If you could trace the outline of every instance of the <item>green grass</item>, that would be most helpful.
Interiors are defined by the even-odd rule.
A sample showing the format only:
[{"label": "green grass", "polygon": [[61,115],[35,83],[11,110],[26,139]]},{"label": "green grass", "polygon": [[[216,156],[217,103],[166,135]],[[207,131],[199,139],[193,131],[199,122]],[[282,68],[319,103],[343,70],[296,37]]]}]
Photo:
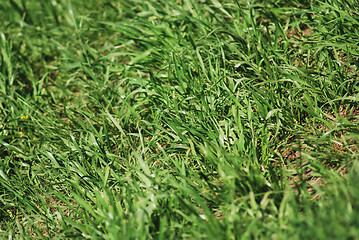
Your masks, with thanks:
[{"label": "green grass", "polygon": [[338,1],[334,0],[252,1],[232,0],[156,0],[84,1],[6,0],[0,7],[0,238],[9,239],[359,239],[359,164],[358,159],[359,117],[359,4],[354,0]]}]

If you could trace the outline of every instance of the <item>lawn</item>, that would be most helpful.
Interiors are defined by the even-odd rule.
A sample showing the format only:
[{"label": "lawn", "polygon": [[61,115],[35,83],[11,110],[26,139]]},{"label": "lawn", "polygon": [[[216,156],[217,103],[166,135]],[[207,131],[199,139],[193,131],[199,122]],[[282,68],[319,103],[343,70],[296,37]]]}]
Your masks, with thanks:
[{"label": "lawn", "polygon": [[274,239],[359,239],[359,37],[359,3],[355,0],[247,0],[86,0],[1,0],[0,12],[0,239]]}]

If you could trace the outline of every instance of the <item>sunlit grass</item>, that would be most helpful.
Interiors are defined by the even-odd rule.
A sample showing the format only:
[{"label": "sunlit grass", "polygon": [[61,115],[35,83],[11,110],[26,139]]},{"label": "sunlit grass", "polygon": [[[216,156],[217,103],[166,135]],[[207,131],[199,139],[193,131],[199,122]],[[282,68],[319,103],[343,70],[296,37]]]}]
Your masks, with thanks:
[{"label": "sunlit grass", "polygon": [[358,117],[359,7],[355,1],[165,1],[37,1],[10,1],[4,2],[0,8],[0,173],[0,237],[12,239],[301,239],[355,239],[359,236],[358,207]]}]

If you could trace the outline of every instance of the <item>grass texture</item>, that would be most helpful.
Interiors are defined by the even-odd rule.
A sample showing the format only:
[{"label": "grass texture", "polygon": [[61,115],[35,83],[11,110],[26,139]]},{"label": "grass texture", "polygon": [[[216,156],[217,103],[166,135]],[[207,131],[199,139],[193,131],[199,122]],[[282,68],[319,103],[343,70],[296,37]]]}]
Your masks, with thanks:
[{"label": "grass texture", "polygon": [[359,6],[356,0],[282,0],[122,0],[118,1],[102,0],[4,0],[0,8],[0,239],[359,239],[359,164],[358,160],[359,114]]}]

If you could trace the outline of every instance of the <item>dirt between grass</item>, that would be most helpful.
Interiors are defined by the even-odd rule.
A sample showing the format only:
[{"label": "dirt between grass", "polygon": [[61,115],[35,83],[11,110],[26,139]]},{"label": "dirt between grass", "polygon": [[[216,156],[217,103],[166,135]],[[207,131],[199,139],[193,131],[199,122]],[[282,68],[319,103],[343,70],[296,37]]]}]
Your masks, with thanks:
[{"label": "dirt between grass", "polygon": [[[343,177],[348,171],[347,163],[343,163],[343,161],[350,161],[350,157],[353,153],[358,154],[359,139],[353,139],[347,131],[337,131],[339,132],[333,133],[334,137],[327,141],[317,141],[312,137],[303,138],[301,137],[292,137],[286,145],[280,150],[280,154],[286,162],[282,163],[284,168],[293,173],[288,179],[290,183],[290,187],[295,191],[298,192],[299,183],[304,181],[307,186],[307,192],[313,194],[312,200],[316,199],[320,196],[316,192],[315,188],[324,186],[325,182],[322,177],[316,176],[311,163],[307,159],[312,157],[316,164],[324,165],[329,169],[336,170]],[[359,106],[354,106],[348,112],[348,105],[344,105],[339,108],[338,116],[336,117],[331,113],[325,113],[328,116],[326,120],[335,126],[337,118],[343,118],[357,126],[359,125]],[[308,130],[308,135],[315,136],[318,132],[326,134],[330,129],[324,125],[315,124],[314,129],[318,131],[315,133],[312,132],[313,126],[304,125]],[[322,153],[317,155],[326,157],[315,158],[318,152]]]},{"label": "dirt between grass", "polygon": [[304,24],[300,24],[299,26],[300,30],[296,29],[295,29],[288,31],[287,35],[286,35],[288,39],[294,38],[300,41],[302,36],[311,35],[314,33],[313,29],[311,29],[308,25]]},{"label": "dirt between grass", "polygon": [[70,206],[65,203],[56,197],[45,197],[45,201],[47,202],[47,206],[49,206],[49,212],[45,215],[56,215],[53,219],[49,219],[42,215],[38,215],[37,218],[32,217],[30,218],[31,222],[28,227],[27,230],[30,236],[35,239],[40,239],[44,237],[48,238],[51,237],[55,237],[56,232],[59,235],[60,231],[55,229],[50,233],[49,233],[46,222],[51,221],[58,221],[54,218],[59,215],[75,219],[76,211],[72,209],[79,205],[73,201],[69,201]]}]

